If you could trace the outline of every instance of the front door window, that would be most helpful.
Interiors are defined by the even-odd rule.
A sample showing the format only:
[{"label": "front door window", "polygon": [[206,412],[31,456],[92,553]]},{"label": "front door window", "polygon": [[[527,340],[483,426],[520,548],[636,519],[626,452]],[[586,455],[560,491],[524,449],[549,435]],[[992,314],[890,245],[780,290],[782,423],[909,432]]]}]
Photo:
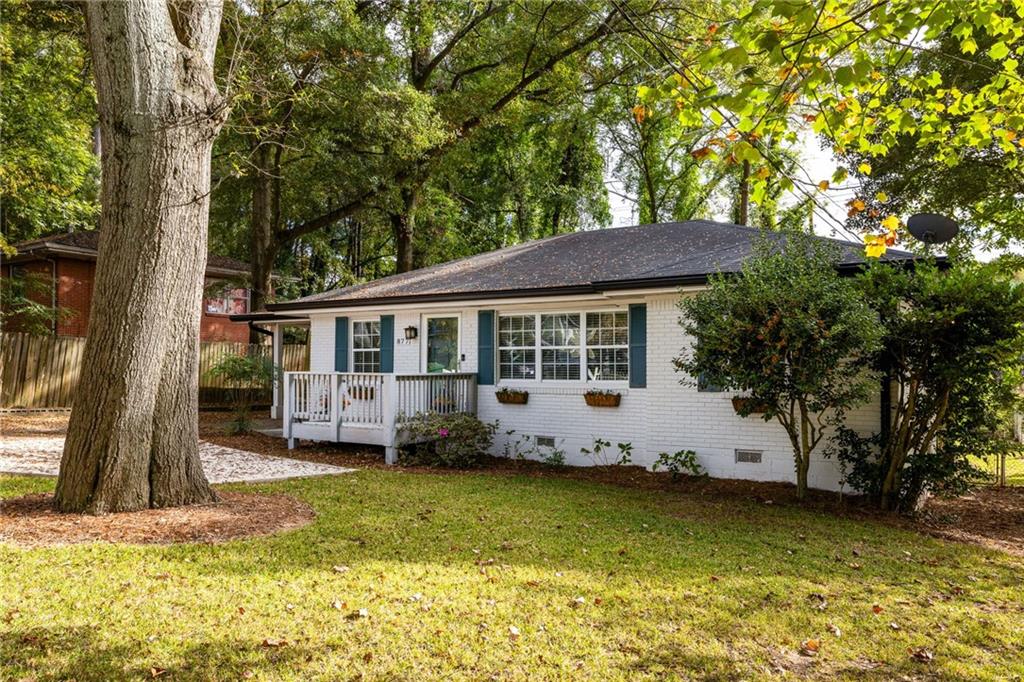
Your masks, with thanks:
[{"label": "front door window", "polygon": [[459,371],[459,317],[433,317],[427,318],[426,351],[426,371],[430,373]]}]

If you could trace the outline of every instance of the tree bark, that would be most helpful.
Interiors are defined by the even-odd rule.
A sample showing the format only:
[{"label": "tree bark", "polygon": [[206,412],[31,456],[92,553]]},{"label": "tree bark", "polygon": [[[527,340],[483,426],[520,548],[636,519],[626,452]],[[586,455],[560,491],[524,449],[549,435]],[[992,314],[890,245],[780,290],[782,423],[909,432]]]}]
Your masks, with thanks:
[{"label": "tree bark", "polygon": [[[281,244],[276,236],[279,212],[279,168],[276,163],[279,156],[272,151],[270,145],[259,141],[252,155],[254,171],[250,221],[251,311],[261,310],[273,296],[272,270]],[[250,342],[258,342],[259,338],[250,338]]]},{"label": "tree bark", "polygon": [[744,160],[742,166],[742,172],[739,189],[739,196],[737,216],[737,224],[742,225],[747,225],[749,220],[749,180],[751,167],[749,161]]},{"label": "tree bark", "polygon": [[414,269],[414,250],[415,210],[419,196],[419,188],[412,186],[406,186],[401,189],[401,205],[399,210],[391,214],[390,219],[396,246],[396,272],[400,273],[409,272]]},{"label": "tree bark", "polygon": [[104,151],[102,162],[102,204],[95,286],[79,391],[70,420],[54,501],[59,511],[101,513],[210,502],[217,499],[203,474],[198,455],[198,371],[199,327],[206,256],[212,143],[226,115],[226,107],[214,84],[212,67],[221,13],[220,2],[122,0],[122,2],[85,3],[87,37],[93,62]]}]

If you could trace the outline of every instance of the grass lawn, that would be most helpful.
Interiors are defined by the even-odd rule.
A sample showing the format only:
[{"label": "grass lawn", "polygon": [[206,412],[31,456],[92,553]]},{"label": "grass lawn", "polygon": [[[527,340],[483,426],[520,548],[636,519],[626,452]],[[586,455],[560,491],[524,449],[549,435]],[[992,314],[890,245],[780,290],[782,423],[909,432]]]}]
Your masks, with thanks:
[{"label": "grass lawn", "polygon": [[[309,502],[319,514],[312,526],[280,535],[219,545],[133,546],[94,544],[35,550],[0,545],[0,679],[145,679],[154,674],[173,680],[309,679],[756,679],[769,677],[1019,679],[1024,673],[1024,558],[931,538],[868,521],[839,518],[791,507],[610,486],[573,480],[488,474],[435,474],[366,470],[349,475],[257,486],[259,490],[288,493]],[[52,489],[51,479],[0,476],[0,498]],[[807,639],[820,640],[817,657],[796,653]],[[908,653],[922,647],[935,655],[931,662],[919,662]]]}]

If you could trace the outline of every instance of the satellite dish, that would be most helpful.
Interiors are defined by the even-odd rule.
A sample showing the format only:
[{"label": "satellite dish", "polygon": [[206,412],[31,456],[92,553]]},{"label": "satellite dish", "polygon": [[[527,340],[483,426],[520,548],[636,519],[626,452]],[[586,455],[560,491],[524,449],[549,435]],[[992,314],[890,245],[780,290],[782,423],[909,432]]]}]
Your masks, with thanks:
[{"label": "satellite dish", "polygon": [[947,242],[954,238],[959,232],[959,225],[953,220],[945,216],[931,213],[919,213],[910,217],[907,222],[908,231],[917,239],[927,244],[935,244]]}]

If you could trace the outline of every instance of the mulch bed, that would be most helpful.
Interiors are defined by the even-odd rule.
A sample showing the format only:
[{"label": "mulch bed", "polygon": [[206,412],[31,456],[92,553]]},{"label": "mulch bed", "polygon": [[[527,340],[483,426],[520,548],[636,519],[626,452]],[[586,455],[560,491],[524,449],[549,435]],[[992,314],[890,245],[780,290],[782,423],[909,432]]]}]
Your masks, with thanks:
[{"label": "mulch bed", "polygon": [[225,492],[219,492],[220,501],[214,504],[162,509],[154,509],[97,516],[59,513],[52,508],[52,494],[36,494],[0,501],[0,540],[28,547],[50,546],[100,541],[133,544],[216,543],[237,539],[263,536],[304,526],[314,521],[315,513],[307,504],[289,496]]},{"label": "mulch bed", "polygon": [[973,493],[955,498],[936,498],[928,501],[924,509],[915,519],[917,529],[941,538],[985,546],[1019,556],[1024,556],[1024,486],[992,487],[978,488]]}]

